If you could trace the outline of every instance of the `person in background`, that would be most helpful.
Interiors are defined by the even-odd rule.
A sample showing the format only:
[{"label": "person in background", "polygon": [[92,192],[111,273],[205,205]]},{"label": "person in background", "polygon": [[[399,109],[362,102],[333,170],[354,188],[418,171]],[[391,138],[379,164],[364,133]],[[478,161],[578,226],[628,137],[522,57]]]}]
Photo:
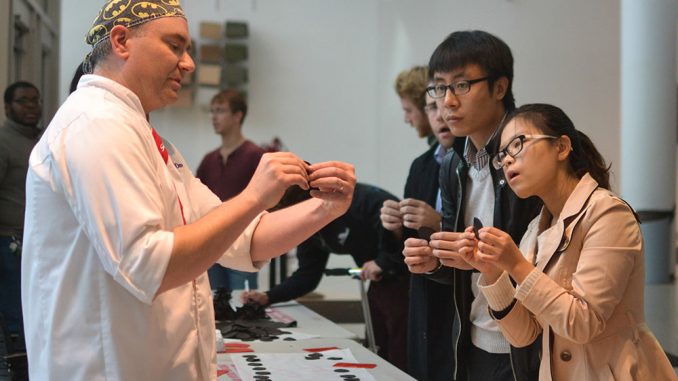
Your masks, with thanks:
[{"label": "person in background", "polygon": [[[248,109],[246,101],[242,93],[233,89],[227,89],[221,91],[212,98],[210,108],[214,130],[221,138],[221,146],[203,157],[195,176],[223,201],[227,200],[237,195],[246,187],[254,173],[265,151],[243,136],[242,128]],[[246,279],[250,288],[258,288],[258,274],[229,269],[216,264],[209,269],[208,274],[212,289],[225,288],[232,290],[243,289]]]},{"label": "person in background", "polygon": [[488,301],[491,314],[508,340],[516,347],[530,346],[542,334],[539,380],[678,380],[674,371],[660,345],[645,323],[644,310],[644,243],[637,216],[631,207],[609,190],[609,168],[591,140],[576,127],[560,108],[546,104],[531,104],[522,106],[513,112],[501,134],[501,145],[492,162],[496,169],[502,168],[509,186],[519,198],[539,197],[544,205],[540,215],[531,222],[518,247],[510,235],[495,226],[479,229],[479,241],[469,228],[464,234],[465,246],[457,251],[464,260],[482,272],[477,284]]},{"label": "person in background", "polygon": [[455,370],[449,377],[456,380],[483,381],[516,381],[536,379],[539,364],[538,347],[512,348],[488,312],[487,302],[475,285],[479,275],[470,265],[449,254],[464,244],[464,229],[471,225],[476,217],[488,226],[495,226],[508,232],[517,239],[521,237],[530,221],[539,213],[540,203],[536,198],[520,199],[507,187],[501,172],[491,166],[490,159],[498,148],[500,126],[507,112],[515,108],[512,90],[513,74],[513,58],[509,47],[500,38],[483,31],[461,31],[450,34],[434,51],[429,62],[434,84],[427,91],[437,102],[444,120],[457,139],[464,141],[463,147],[457,147],[445,156],[440,169],[440,185],[443,210],[442,231],[432,234],[430,242],[417,238],[408,238],[405,242],[405,260],[411,272],[428,275],[432,280],[454,285],[454,342]]},{"label": "person in background", "polygon": [[[61,106],[31,153],[26,184],[26,212],[22,266],[22,297],[30,378],[36,380],[216,380],[215,322],[207,270],[216,262],[243,270],[256,271],[271,258],[291,249],[347,210],[351,203],[356,174],[351,164],[334,161],[309,165],[290,152],[265,154],[246,189],[224,203],[192,175],[178,149],[158,135],[149,122],[148,114],[177,100],[183,77],[196,68],[189,54],[191,41],[186,18],[178,1],[154,0],[109,1],[104,4],[86,38],[92,48],[76,91]],[[287,188],[294,185],[310,189],[312,199],[269,214],[265,211],[277,204]]]},{"label": "person in background", "polygon": [[[393,234],[382,227],[380,221],[380,208],[385,200],[393,200],[397,202],[397,198],[386,191],[370,185],[358,183],[355,188],[352,203],[347,213],[330,223],[297,247],[298,269],[285,281],[266,292],[251,291],[241,294],[242,301],[252,300],[265,305],[291,300],[302,296],[314,290],[319,284],[331,253],[351,255],[357,266],[362,267],[361,279],[370,281],[368,296],[376,344],[380,356],[401,369],[406,370],[406,336],[409,274],[403,262],[398,241]],[[288,200],[303,199],[308,197],[293,195],[302,191],[298,188],[293,188],[290,195],[283,199],[285,204]]]},{"label": "person in background", "polygon": [[21,261],[26,199],[25,187],[30,153],[39,138],[41,131],[39,125],[42,115],[42,107],[40,93],[36,86],[28,82],[20,81],[9,85],[4,91],[5,120],[0,130],[0,323],[6,334],[5,341],[9,355],[19,352],[25,352],[22,309],[21,304]]},{"label": "person in background", "polygon": [[[452,345],[453,307],[453,291],[452,286],[433,281],[420,274],[411,274],[408,321],[408,365],[407,370],[410,375],[419,380],[448,380],[453,368],[454,360]],[[399,244],[401,248],[404,239],[418,236],[420,230],[424,234],[440,230],[441,216],[441,202],[438,181],[440,164],[447,151],[452,148],[455,138],[442,118],[435,100],[426,93],[424,110],[437,142],[429,149],[413,161],[405,186],[405,197],[402,201],[386,200],[383,205],[380,216],[383,226],[401,238]]]},{"label": "person in background", "polygon": [[428,72],[426,66],[415,66],[410,69],[403,71],[398,75],[395,81],[395,90],[399,97],[402,109],[404,113],[404,121],[414,128],[419,138],[426,138],[429,145],[435,144],[435,139],[432,133],[431,126],[427,118],[424,110],[425,102],[424,95],[428,80]]}]

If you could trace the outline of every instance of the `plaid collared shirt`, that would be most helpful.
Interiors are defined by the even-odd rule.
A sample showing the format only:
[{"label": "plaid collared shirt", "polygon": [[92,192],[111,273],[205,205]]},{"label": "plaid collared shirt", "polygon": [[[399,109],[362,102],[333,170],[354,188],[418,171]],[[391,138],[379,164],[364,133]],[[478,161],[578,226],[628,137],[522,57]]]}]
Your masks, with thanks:
[{"label": "plaid collared shirt", "polygon": [[474,167],[478,171],[485,167],[489,163],[491,158],[489,153],[487,151],[487,144],[494,139],[500,129],[499,127],[503,124],[504,120],[506,117],[506,112],[501,120],[499,124],[492,134],[488,139],[484,146],[479,150],[474,146],[467,136],[464,152],[464,158],[469,165]]}]

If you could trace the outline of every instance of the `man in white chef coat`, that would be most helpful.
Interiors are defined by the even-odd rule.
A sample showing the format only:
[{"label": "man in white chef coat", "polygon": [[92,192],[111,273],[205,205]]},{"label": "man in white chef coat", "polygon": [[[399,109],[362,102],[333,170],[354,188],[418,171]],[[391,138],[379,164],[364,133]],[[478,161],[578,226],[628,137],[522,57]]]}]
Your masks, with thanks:
[{"label": "man in white chef coat", "polygon": [[[148,121],[148,113],[175,101],[183,76],[196,68],[188,53],[191,41],[184,13],[178,0],[110,0],[104,5],[86,39],[94,49],[85,61],[89,73],[81,78],[77,90],[64,102],[31,154],[27,184],[27,199],[22,271],[22,294],[31,380],[216,380],[214,322],[207,270],[214,262],[243,271],[257,271],[267,260],[290,249],[346,211],[351,202],[355,180],[354,167],[341,161],[308,165],[291,153],[266,154],[243,193],[223,203],[191,174],[184,159],[173,145],[159,137]],[[281,211],[266,213],[292,184],[312,189],[313,199]]]}]

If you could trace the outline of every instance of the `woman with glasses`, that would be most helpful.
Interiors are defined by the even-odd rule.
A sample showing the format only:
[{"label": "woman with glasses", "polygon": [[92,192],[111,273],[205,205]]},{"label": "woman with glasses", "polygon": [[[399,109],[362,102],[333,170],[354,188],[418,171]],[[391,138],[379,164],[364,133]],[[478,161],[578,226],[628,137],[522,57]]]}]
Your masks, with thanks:
[{"label": "woman with glasses", "polygon": [[493,227],[480,228],[476,239],[472,227],[466,230],[468,245],[458,253],[482,273],[477,285],[488,300],[490,312],[511,344],[519,347],[529,345],[542,333],[542,353],[539,380],[676,380],[676,376],[659,344],[645,323],[643,298],[644,292],[644,243],[636,214],[630,206],[610,191],[608,168],[590,139],[575,128],[571,120],[557,107],[544,104],[532,104],[517,108],[508,119],[502,132],[500,149],[492,160],[496,168],[502,168],[509,186],[521,199],[537,195],[545,203],[541,214],[531,223],[518,247],[507,233]]}]

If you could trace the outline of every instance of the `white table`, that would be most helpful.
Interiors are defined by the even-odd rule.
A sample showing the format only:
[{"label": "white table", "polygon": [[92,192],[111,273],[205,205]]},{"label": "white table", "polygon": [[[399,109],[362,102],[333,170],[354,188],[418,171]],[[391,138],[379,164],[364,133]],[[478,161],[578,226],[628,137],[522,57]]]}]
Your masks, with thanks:
[{"label": "white table", "polygon": [[297,328],[302,331],[309,334],[316,335],[323,338],[338,338],[342,339],[359,340],[356,334],[342,327],[295,301],[280,303],[272,305],[271,307],[289,316],[297,321]]},{"label": "white table", "polygon": [[[340,349],[350,349],[352,353],[358,362],[376,364],[375,368],[366,370],[378,381],[405,381],[416,380],[378,356],[371,352],[355,341],[347,339],[333,338],[318,338],[296,341],[253,342],[249,346],[256,353],[288,353],[303,352],[304,349],[313,348],[336,347]],[[228,358],[228,354],[219,353],[217,356],[217,362],[223,362]]]},{"label": "white table", "polygon": [[[295,301],[273,304],[272,307],[297,321],[297,328],[306,333],[319,336],[317,338],[294,341],[285,341],[279,340],[271,342],[263,342],[259,341],[247,342],[255,353],[291,353],[302,352],[306,348],[336,347],[342,349],[350,349],[358,362],[377,364],[376,368],[368,370],[378,381],[408,381],[414,379],[396,367],[356,342],[358,338],[356,334],[343,328],[335,323]],[[229,354],[217,353],[217,362],[224,362]]]}]

